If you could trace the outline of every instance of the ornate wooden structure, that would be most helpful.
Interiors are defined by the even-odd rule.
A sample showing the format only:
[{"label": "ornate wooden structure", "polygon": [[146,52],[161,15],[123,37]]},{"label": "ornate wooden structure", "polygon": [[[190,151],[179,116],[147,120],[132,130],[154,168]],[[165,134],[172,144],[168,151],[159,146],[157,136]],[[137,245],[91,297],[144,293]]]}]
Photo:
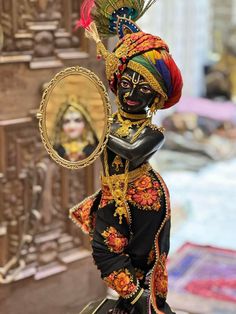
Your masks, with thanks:
[{"label": "ornate wooden structure", "polygon": [[[77,203],[95,189],[93,178],[96,170],[92,167],[77,171],[71,171],[61,168],[49,159],[41,143],[38,128],[38,122],[35,117],[40,101],[43,89],[55,73],[68,66],[78,65],[90,68],[101,77],[102,70],[97,65],[95,54],[90,53],[90,47],[80,32],[73,33],[74,24],[79,15],[79,0],[0,0],[0,30],[3,34],[3,40],[0,44],[0,198],[0,284],[7,284],[0,287],[0,303],[6,313],[14,312],[12,306],[8,307],[7,297],[11,298],[10,291],[17,295],[17,289],[22,290],[21,279],[24,279],[24,292],[33,297],[35,306],[38,302],[33,296],[32,285],[37,285],[35,281],[57,273],[61,274],[54,277],[49,277],[48,286],[58,280],[63,284],[55,287],[55,295],[60,295],[60,289],[67,289],[72,292],[70,300],[79,297],[76,285],[81,275],[79,270],[83,262],[83,258],[88,258],[83,271],[97,276],[91,262],[87,248],[87,240],[80,232],[68,219],[68,209]],[[102,284],[96,283],[90,295],[82,296],[81,305],[94,298],[105,293]],[[40,313],[45,312],[52,308],[50,301],[45,301]],[[73,273],[74,283],[67,280],[64,271]],[[86,291],[86,276],[84,275],[82,290]],[[43,281],[39,282],[37,288],[43,289]],[[68,301],[64,300],[64,311],[68,306]],[[23,313],[32,313],[32,308]],[[20,305],[17,312],[21,314]],[[58,308],[57,313],[62,313]],[[77,300],[77,306],[81,302]],[[20,304],[24,307],[21,299]]]},{"label": "ornate wooden structure", "polygon": [[58,0],[54,1],[50,0],[22,0],[18,1],[12,0],[8,1],[0,0],[1,23],[4,35],[3,53],[1,58],[1,62],[28,62],[31,69],[37,69],[63,66],[63,61],[73,58],[87,58],[87,52],[86,41],[80,36],[75,35],[72,31],[75,22],[79,15],[79,9],[80,1],[76,0]]}]

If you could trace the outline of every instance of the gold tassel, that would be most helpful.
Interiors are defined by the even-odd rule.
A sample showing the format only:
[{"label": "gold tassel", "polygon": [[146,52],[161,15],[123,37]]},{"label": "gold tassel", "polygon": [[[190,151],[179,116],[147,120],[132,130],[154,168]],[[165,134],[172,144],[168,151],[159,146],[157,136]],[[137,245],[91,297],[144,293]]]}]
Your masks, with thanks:
[{"label": "gold tassel", "polygon": [[116,72],[120,63],[119,59],[114,53],[110,53],[106,48],[102,42],[99,35],[95,22],[92,22],[88,28],[86,29],[85,34],[86,37],[91,40],[91,39],[94,40],[97,46],[97,55],[104,58],[106,62],[106,75],[108,79],[111,79],[112,75]]},{"label": "gold tassel", "polygon": [[95,41],[97,45],[101,41],[97,28],[95,22],[92,22],[89,27],[85,30],[85,36],[89,39],[91,39]]}]

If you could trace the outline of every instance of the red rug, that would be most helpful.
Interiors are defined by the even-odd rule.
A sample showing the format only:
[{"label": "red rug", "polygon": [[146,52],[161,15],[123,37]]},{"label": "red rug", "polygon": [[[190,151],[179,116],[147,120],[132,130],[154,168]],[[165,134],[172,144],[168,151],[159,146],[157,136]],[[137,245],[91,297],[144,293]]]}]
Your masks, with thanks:
[{"label": "red rug", "polygon": [[[213,247],[196,245],[187,242],[175,255],[169,262],[169,290],[181,294],[186,293],[199,296],[205,298],[209,298],[236,304],[236,251],[217,248]],[[236,306],[235,308],[235,314],[236,312]]]}]

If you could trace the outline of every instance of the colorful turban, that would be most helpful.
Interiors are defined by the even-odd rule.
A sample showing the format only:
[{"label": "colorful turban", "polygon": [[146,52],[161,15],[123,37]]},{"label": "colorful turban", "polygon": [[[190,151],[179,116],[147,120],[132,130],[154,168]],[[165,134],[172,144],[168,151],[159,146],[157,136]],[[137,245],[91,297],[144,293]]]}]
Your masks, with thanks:
[{"label": "colorful turban", "polygon": [[[181,97],[183,84],[181,73],[169,52],[169,49],[165,42],[159,37],[141,32],[130,34],[128,34],[119,41],[113,53],[119,60],[120,63],[117,68],[108,79],[112,90],[116,95],[117,91],[117,82],[126,68],[129,68],[137,72],[143,76],[154,90],[160,94],[163,100],[161,109],[166,109],[176,104]],[[108,57],[107,67],[109,67],[109,62],[111,62]]]}]

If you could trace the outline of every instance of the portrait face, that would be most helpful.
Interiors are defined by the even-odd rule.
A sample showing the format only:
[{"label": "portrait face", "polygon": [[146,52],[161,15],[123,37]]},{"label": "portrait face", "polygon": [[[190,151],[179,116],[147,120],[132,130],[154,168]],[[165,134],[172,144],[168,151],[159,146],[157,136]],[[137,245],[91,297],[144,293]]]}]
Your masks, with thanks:
[{"label": "portrait face", "polygon": [[142,113],[146,111],[153,103],[157,94],[143,76],[136,72],[128,68],[127,68],[122,75],[122,76],[118,83],[118,88],[117,92],[119,101],[121,106],[121,109],[129,113]]},{"label": "portrait face", "polygon": [[69,110],[68,110],[65,114],[62,121],[62,128],[65,134],[71,139],[75,139],[79,138],[82,134],[85,127],[85,122],[82,115],[79,111]]}]

